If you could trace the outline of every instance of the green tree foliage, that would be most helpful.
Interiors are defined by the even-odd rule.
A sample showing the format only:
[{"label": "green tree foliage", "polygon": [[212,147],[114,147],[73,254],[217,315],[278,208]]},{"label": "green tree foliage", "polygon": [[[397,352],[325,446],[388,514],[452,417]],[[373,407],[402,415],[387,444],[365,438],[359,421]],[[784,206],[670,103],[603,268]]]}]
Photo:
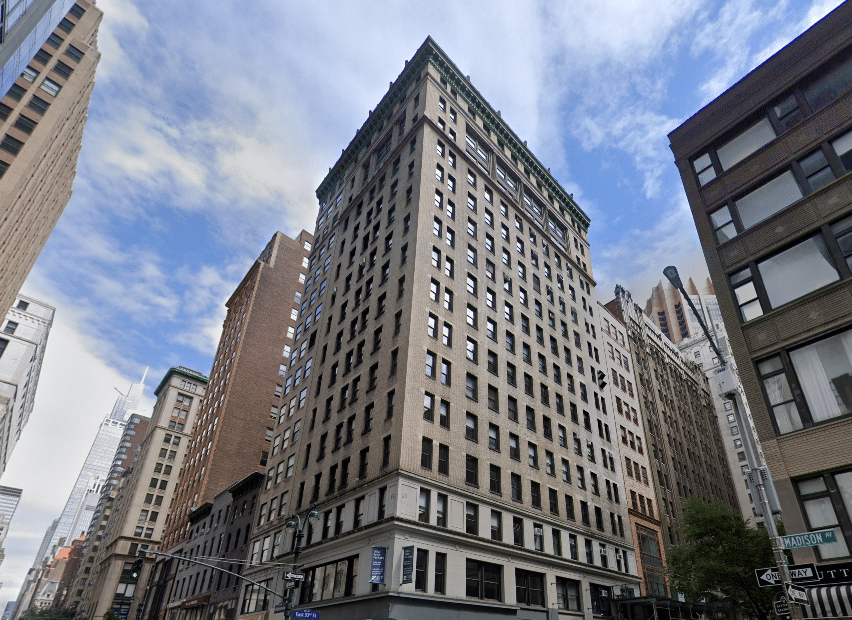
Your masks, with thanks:
[{"label": "green tree foliage", "polygon": [[743,518],[720,502],[708,503],[698,498],[692,498],[684,505],[684,517],[678,525],[678,533],[682,542],[667,549],[668,575],[673,589],[683,594],[688,600],[697,601],[702,598],[707,602],[740,609],[744,614],[756,619],[769,620],[772,615],[772,602],[778,588],[758,586],[754,569],[776,566],[768,533],[763,529],[751,529]]}]

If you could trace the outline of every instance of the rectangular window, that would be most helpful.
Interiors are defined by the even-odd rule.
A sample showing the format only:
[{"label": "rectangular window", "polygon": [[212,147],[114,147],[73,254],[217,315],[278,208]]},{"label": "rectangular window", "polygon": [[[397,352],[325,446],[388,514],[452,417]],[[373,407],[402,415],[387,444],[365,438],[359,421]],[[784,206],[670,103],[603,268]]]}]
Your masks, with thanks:
[{"label": "rectangular window", "polygon": [[544,586],[544,574],[540,573],[536,573],[520,569],[515,569],[516,591],[516,600],[518,604],[530,606],[545,607]]},{"label": "rectangular window", "polygon": [[480,599],[502,601],[502,566],[476,560],[466,559],[466,596]]}]

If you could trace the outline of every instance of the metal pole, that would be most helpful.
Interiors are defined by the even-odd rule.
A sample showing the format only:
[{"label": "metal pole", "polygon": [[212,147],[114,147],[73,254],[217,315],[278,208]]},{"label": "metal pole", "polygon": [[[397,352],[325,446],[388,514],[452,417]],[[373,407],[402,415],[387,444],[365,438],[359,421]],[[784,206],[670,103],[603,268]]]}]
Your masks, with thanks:
[{"label": "metal pole", "polygon": [[[785,592],[792,581],[770,503],[768,497],[762,475],[756,475],[755,479],[760,503],[764,513],[764,519],[770,539],[774,556]],[[721,365],[725,368],[725,359],[711,336],[702,316],[697,310],[685,290],[675,267],[667,267],[664,274],[671,283],[683,296],[699,322],[712,348],[719,358]],[[753,443],[756,454],[762,454],[758,447],[757,438],[751,436],[752,430],[750,424],[744,424],[736,401],[737,391],[733,390],[725,395],[735,395],[735,413],[741,433],[748,433],[747,443]],[[752,450],[746,450],[750,469],[764,469],[770,479],[769,470],[765,463],[756,464],[755,460],[763,461],[759,456],[756,460]],[[788,598],[791,620],[803,620],[803,613],[799,604],[792,601]],[[729,368],[735,381],[739,384],[739,379],[736,367],[733,363]]]}]

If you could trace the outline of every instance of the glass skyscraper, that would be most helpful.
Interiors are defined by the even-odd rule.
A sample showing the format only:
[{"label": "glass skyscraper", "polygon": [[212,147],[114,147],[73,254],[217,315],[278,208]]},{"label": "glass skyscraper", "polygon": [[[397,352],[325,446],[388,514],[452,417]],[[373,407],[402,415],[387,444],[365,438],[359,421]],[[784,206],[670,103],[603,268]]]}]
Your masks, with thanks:
[{"label": "glass skyscraper", "polygon": [[[86,494],[87,488],[99,481],[101,486],[106,480],[127,422],[137,410],[144,388],[145,375],[140,382],[132,385],[127,394],[120,395],[115,404],[112,411],[102,422],[82,468],[74,485],[51,538],[51,542],[36,561],[38,565],[49,556],[61,538],[65,538],[65,544],[69,544],[72,539],[86,532],[99,494]],[[94,497],[90,511],[83,504],[87,497]]]}]

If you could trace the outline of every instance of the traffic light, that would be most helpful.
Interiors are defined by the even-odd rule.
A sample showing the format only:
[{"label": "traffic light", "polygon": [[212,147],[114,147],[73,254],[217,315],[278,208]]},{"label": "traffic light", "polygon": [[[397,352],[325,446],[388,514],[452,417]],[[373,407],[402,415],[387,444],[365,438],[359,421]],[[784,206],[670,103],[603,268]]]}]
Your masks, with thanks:
[{"label": "traffic light", "polygon": [[138,580],[140,576],[144,562],[143,558],[139,558],[134,561],[131,571],[131,576],[134,580]]}]

